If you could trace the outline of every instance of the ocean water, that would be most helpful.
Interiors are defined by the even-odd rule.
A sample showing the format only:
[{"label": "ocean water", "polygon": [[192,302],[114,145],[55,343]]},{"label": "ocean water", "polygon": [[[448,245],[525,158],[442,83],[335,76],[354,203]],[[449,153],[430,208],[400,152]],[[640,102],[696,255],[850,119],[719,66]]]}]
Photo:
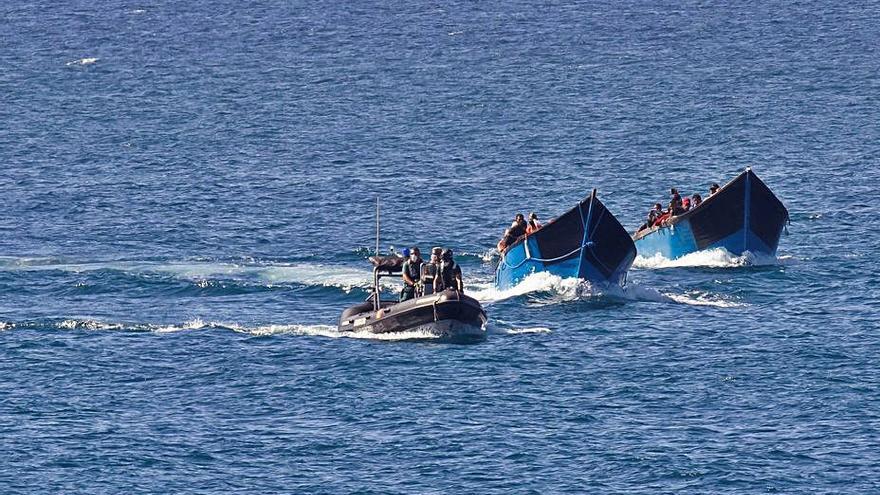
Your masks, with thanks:
[{"label": "ocean water", "polygon": [[[298,2],[294,1],[5,2],[0,11],[0,493],[31,493],[880,493],[880,296],[877,223],[880,174],[880,5],[876,2]],[[776,259],[736,258],[724,252],[699,253],[681,260],[637,259],[625,289],[615,291],[537,274],[508,292],[491,288],[495,241],[516,212],[536,211],[547,220],[598,188],[600,198],[630,230],[673,185],[689,195],[730,179],[750,165],[788,207],[792,218]],[[382,248],[443,245],[456,249],[469,293],[483,301],[490,319],[486,341],[466,346],[428,340],[351,338],[334,331],[339,312],[367,296],[376,196],[381,198]]]}]

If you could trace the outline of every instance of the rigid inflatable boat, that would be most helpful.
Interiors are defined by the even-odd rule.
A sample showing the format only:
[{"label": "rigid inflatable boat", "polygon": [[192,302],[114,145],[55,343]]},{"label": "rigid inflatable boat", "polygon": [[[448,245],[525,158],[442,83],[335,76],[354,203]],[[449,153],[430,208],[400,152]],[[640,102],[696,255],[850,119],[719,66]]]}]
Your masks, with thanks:
[{"label": "rigid inflatable boat", "polygon": [[348,308],[342,313],[338,328],[340,332],[366,332],[376,334],[403,333],[413,333],[413,338],[437,338],[448,341],[457,342],[479,341],[485,339],[487,316],[480,303],[475,299],[455,290],[450,289],[401,302],[394,300],[381,300],[380,279],[387,277],[401,277],[402,265],[405,258],[394,256],[374,256],[369,259],[373,265],[373,285],[371,295],[365,302]]}]

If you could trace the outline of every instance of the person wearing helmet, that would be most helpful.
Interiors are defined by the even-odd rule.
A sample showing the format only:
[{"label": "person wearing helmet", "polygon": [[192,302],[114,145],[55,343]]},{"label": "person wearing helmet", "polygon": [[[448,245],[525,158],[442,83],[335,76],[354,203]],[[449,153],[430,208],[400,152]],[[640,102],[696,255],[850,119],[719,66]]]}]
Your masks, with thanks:
[{"label": "person wearing helmet", "polygon": [[421,265],[421,269],[420,280],[418,286],[418,296],[432,294],[434,290],[434,281],[436,276],[439,271],[440,260],[442,252],[442,248],[438,247],[434,247],[431,252],[430,260]]},{"label": "person wearing helmet", "polygon": [[411,251],[408,249],[404,249],[404,252],[410,252],[409,258],[403,263],[402,270],[402,277],[404,282],[404,286],[401,292],[399,300],[402,302],[414,298],[416,293],[416,287],[420,280],[421,266],[423,262],[420,256],[420,251],[418,247],[413,247]]},{"label": "person wearing helmet", "polygon": [[463,286],[462,273],[460,267],[454,262],[452,249],[446,249],[442,251],[440,268],[437,276],[434,281],[434,289],[436,293],[448,289],[452,289],[463,293]]}]

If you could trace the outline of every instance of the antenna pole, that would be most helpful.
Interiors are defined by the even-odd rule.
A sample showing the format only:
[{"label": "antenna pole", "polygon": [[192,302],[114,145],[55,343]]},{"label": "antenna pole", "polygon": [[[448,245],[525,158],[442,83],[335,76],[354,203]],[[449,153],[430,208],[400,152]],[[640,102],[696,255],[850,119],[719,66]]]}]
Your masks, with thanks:
[{"label": "antenna pole", "polygon": [[379,198],[377,195],[376,200],[376,241],[375,254],[379,256],[380,234],[380,211]]}]

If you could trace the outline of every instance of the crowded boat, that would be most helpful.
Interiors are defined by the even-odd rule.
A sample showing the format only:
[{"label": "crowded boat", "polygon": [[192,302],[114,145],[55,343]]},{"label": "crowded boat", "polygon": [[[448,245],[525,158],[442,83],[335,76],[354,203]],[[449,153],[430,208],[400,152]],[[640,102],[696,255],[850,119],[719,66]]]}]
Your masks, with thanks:
[{"label": "crowded boat", "polygon": [[[638,228],[637,232],[656,227],[666,226],[671,219],[676,216],[682,215],[700,206],[703,201],[702,197],[699,193],[695,193],[691,196],[682,197],[677,188],[671,188],[670,193],[670,201],[664,210],[661,203],[655,203],[653,207],[649,212],[646,221]],[[719,187],[718,183],[713,183],[709,189],[709,196],[713,195],[718,191]]]},{"label": "crowded boat", "polygon": [[510,227],[506,229],[496,246],[498,252],[503,254],[509,246],[513,244],[522,237],[536,232],[543,227],[539,221],[536,212],[530,212],[528,222],[522,213],[517,213]]}]

